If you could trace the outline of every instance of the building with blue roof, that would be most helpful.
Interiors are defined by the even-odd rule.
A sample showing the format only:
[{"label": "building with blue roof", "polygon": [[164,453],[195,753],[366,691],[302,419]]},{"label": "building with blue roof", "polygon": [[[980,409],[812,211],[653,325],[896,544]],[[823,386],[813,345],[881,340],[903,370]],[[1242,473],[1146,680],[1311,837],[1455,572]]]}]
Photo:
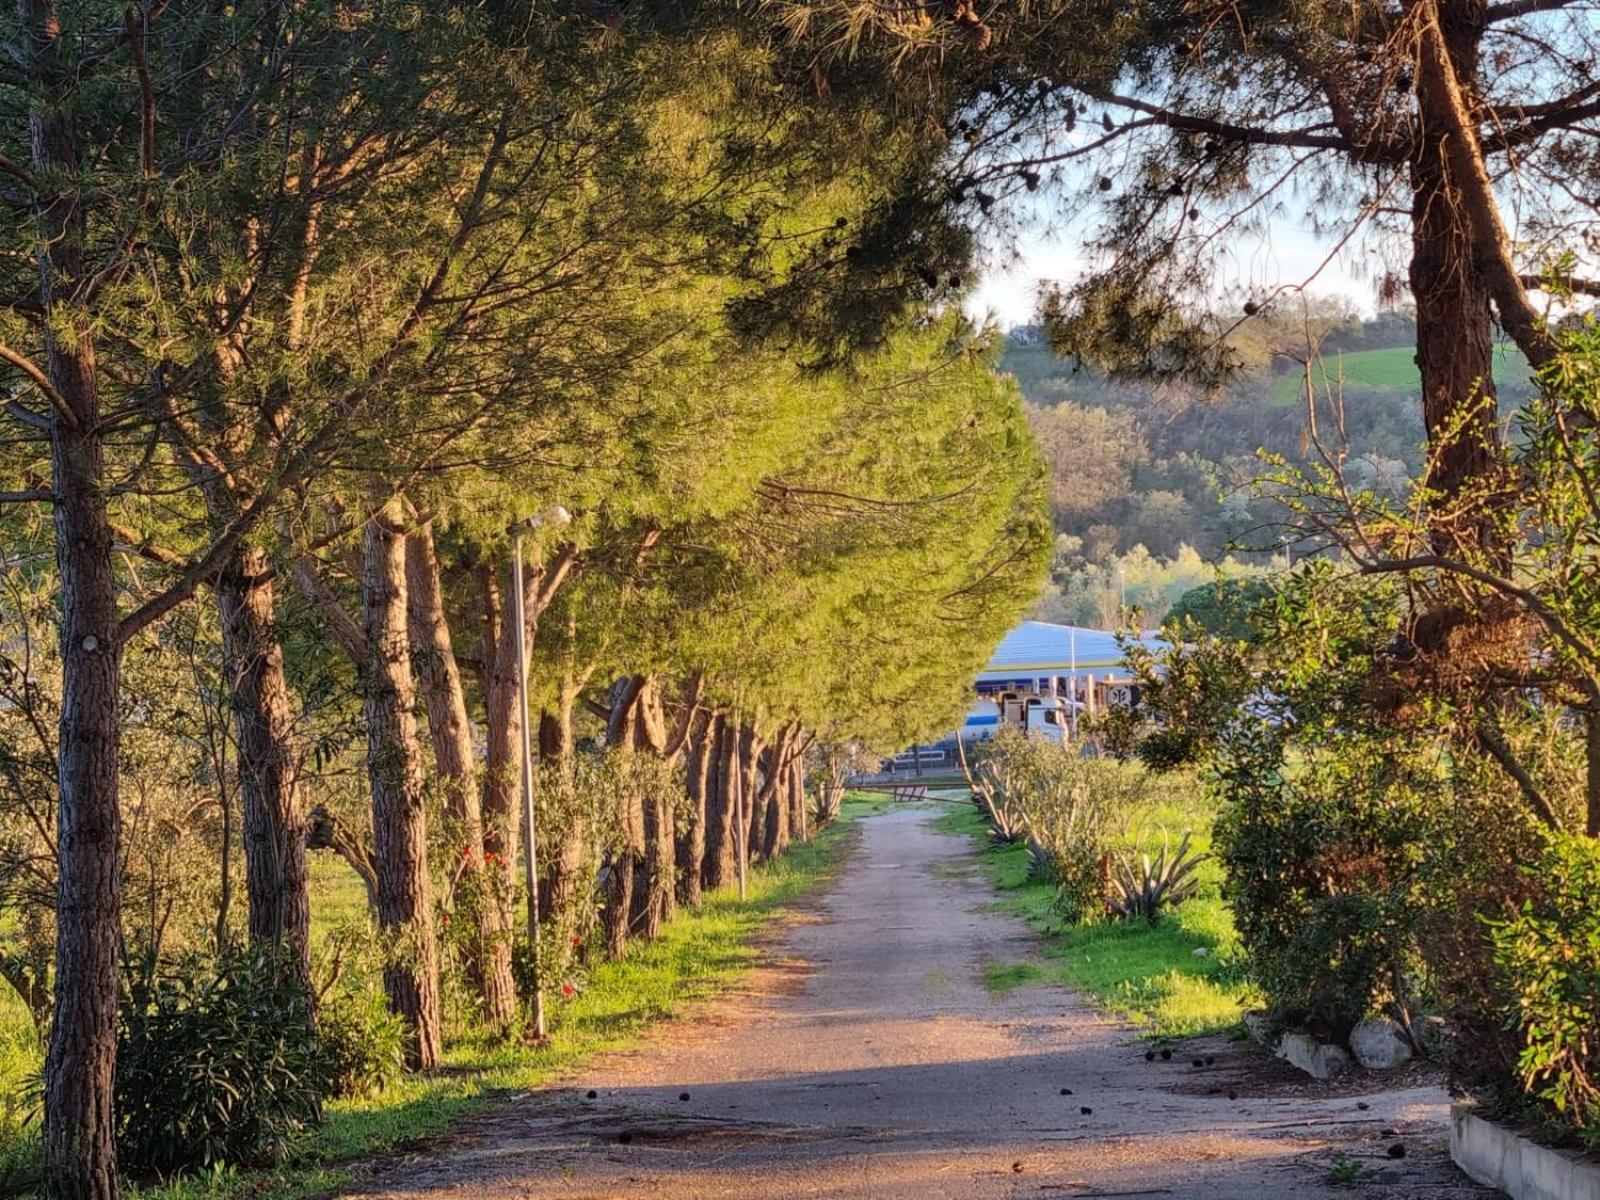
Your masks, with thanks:
[{"label": "building with blue roof", "polygon": [[[1078,713],[1091,714],[1101,707],[1137,704],[1139,693],[1115,634],[1090,628],[1027,620],[1006,635],[975,680],[975,699],[958,734],[967,745],[992,738],[1005,723],[1021,728],[1038,728],[1036,709],[1049,709],[1058,715],[1047,718],[1049,724],[1062,728],[1056,737],[1068,736],[1067,725],[1076,730]],[[913,748],[896,757],[894,769],[952,769],[956,759],[956,732],[935,743]],[[1168,644],[1159,636],[1148,634],[1138,640],[1154,650]]]}]

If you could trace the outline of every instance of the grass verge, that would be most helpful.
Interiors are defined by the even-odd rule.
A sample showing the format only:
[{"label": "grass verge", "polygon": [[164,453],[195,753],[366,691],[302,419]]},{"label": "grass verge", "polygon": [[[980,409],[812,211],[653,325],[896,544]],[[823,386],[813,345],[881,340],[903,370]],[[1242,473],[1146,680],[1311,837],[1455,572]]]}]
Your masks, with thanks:
[{"label": "grass verge", "polygon": [[[985,970],[986,987],[998,994],[1042,982],[1066,985],[1139,1027],[1147,1037],[1170,1039],[1232,1030],[1257,998],[1242,969],[1238,940],[1228,908],[1217,893],[1215,877],[1204,880],[1200,893],[1153,926],[1140,922],[1111,922],[1088,926],[1068,924],[1055,910],[1053,885],[1029,879],[1027,852],[1022,846],[996,847],[988,843],[988,825],[974,808],[960,807],[943,814],[936,823],[943,832],[971,837],[982,845],[977,861],[999,894],[996,907],[1020,916],[1045,937],[1044,963],[991,963]],[[1203,850],[1209,839],[1196,827],[1195,845]],[[1165,829],[1164,816],[1174,816],[1157,810],[1149,816]],[[1123,837],[1149,838],[1148,827]]]},{"label": "grass verge", "polygon": [[539,1048],[483,1042],[454,1045],[447,1050],[445,1070],[433,1077],[408,1079],[375,1099],[331,1102],[323,1126],[301,1145],[290,1163],[278,1169],[193,1176],[132,1190],[142,1200],[292,1200],[336,1189],[354,1178],[353,1162],[447,1130],[454,1121],[508,1093],[547,1085],[598,1053],[627,1046],[654,1023],[693,1002],[723,991],[753,966],[760,955],[753,938],[791,904],[820,889],[838,870],[850,845],[853,821],[883,808],[875,799],[847,800],[840,820],[808,843],[794,845],[779,861],[752,871],[745,902],[727,890],[711,895],[699,911],[681,913],[656,941],[632,947],[623,959],[597,966],[581,994],[558,1003],[551,1014],[551,1041]]}]

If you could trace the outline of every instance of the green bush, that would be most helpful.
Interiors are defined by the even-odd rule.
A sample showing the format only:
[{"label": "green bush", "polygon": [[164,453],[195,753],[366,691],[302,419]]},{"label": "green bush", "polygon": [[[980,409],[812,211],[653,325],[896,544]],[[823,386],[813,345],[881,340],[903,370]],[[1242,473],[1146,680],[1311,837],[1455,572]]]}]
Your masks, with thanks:
[{"label": "green bush", "polygon": [[389,1010],[383,993],[376,988],[347,988],[324,999],[317,1012],[319,1063],[327,1095],[339,1097],[366,1097],[383,1091],[399,1077],[404,1066],[405,1028],[403,1021]]},{"label": "green bush", "polygon": [[1085,758],[1072,749],[1034,739],[1025,739],[1015,774],[1019,807],[1024,811],[1031,858],[1037,874],[1056,885],[1054,906],[1064,919],[1081,924],[1103,920],[1106,914],[1109,836],[1112,823],[1138,808],[1146,796],[1147,772],[1138,765],[1106,759]]},{"label": "green bush", "polygon": [[166,1174],[184,1169],[259,1165],[283,1161],[296,1137],[318,1121],[326,1079],[307,990],[292,970],[274,955],[239,953],[220,959],[189,958],[133,983],[122,1009],[116,1078],[119,1156],[125,1169],[135,1174]]},{"label": "green bush", "polygon": [[1530,871],[1540,889],[1511,919],[1491,924],[1498,982],[1507,1002],[1509,1024],[1518,1031],[1522,1045],[1518,1066],[1521,1084],[1540,1105],[1547,1123],[1591,1149],[1600,1149],[1600,840],[1571,836],[1554,836],[1542,861]]},{"label": "green bush", "polygon": [[1412,998],[1395,991],[1415,970],[1419,924],[1425,912],[1422,855],[1430,834],[1426,813],[1433,797],[1425,767],[1416,772],[1383,754],[1383,746],[1352,738],[1337,750],[1302,763],[1296,771],[1264,771],[1254,762],[1223,782],[1225,805],[1215,832],[1215,850],[1226,872],[1224,890],[1274,1022],[1341,1042],[1368,1013],[1397,1003],[1408,1008]]}]

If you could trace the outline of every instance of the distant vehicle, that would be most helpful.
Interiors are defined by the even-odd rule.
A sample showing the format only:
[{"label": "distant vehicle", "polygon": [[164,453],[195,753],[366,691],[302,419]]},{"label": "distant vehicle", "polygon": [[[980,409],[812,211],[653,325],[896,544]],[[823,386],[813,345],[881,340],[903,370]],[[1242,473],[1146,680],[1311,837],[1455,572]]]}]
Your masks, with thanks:
[{"label": "distant vehicle", "polygon": [[1010,728],[1054,742],[1066,741],[1071,735],[1074,711],[1084,709],[1083,704],[1060,695],[1025,695],[1014,692],[1004,692],[980,703],[969,714],[961,732],[962,740],[968,744],[987,740],[1002,728]]}]

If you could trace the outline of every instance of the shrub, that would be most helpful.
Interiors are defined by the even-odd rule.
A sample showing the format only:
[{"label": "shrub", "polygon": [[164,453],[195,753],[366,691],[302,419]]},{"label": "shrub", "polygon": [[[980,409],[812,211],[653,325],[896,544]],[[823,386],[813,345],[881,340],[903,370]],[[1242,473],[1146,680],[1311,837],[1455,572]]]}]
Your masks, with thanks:
[{"label": "shrub", "polygon": [[341,1097],[366,1097],[382,1091],[398,1078],[404,1066],[405,1028],[403,1021],[389,1010],[383,993],[375,988],[346,988],[325,998],[317,1010],[317,1025],[320,1065],[327,1095]]},{"label": "shrub", "polygon": [[1352,738],[1332,752],[1306,759],[1296,771],[1264,770],[1259,762],[1243,763],[1221,783],[1225,805],[1215,833],[1215,850],[1225,869],[1225,891],[1275,1023],[1304,1028],[1328,1040],[1342,1041],[1366,1014],[1394,1003],[1406,1009],[1411,997],[1398,993],[1414,964],[1424,908],[1422,854],[1429,841],[1428,808],[1445,788],[1412,758],[1392,760],[1374,743]]},{"label": "shrub", "polygon": [[1108,830],[1112,817],[1133,810],[1143,799],[1147,775],[1141,767],[1105,759],[1091,759],[1050,743],[1032,742],[1033,750],[1020,771],[1031,849],[1042,874],[1056,884],[1055,907],[1064,918],[1076,922],[1093,922],[1104,917],[1109,865],[1107,857]]},{"label": "shrub", "polygon": [[193,957],[132,984],[122,1010],[115,1089],[119,1156],[129,1172],[164,1174],[183,1169],[261,1165],[283,1160],[296,1137],[318,1120],[325,1081],[308,992],[293,970],[272,954],[238,953],[214,961]]},{"label": "shrub", "polygon": [[1539,882],[1539,891],[1510,919],[1492,924],[1494,958],[1510,1024],[1518,1031],[1523,1047],[1517,1064],[1521,1084],[1540,1105],[1548,1124],[1592,1149],[1600,1148],[1600,840],[1555,835],[1542,861],[1529,871]]},{"label": "shrub", "polygon": [[965,750],[958,740],[958,751],[963,772],[971,790],[973,802],[990,826],[990,840],[998,845],[1011,845],[1025,840],[1028,831],[1024,795],[1026,769],[1038,744],[1014,729],[1004,728],[992,739],[984,743],[973,756],[970,768]]}]

